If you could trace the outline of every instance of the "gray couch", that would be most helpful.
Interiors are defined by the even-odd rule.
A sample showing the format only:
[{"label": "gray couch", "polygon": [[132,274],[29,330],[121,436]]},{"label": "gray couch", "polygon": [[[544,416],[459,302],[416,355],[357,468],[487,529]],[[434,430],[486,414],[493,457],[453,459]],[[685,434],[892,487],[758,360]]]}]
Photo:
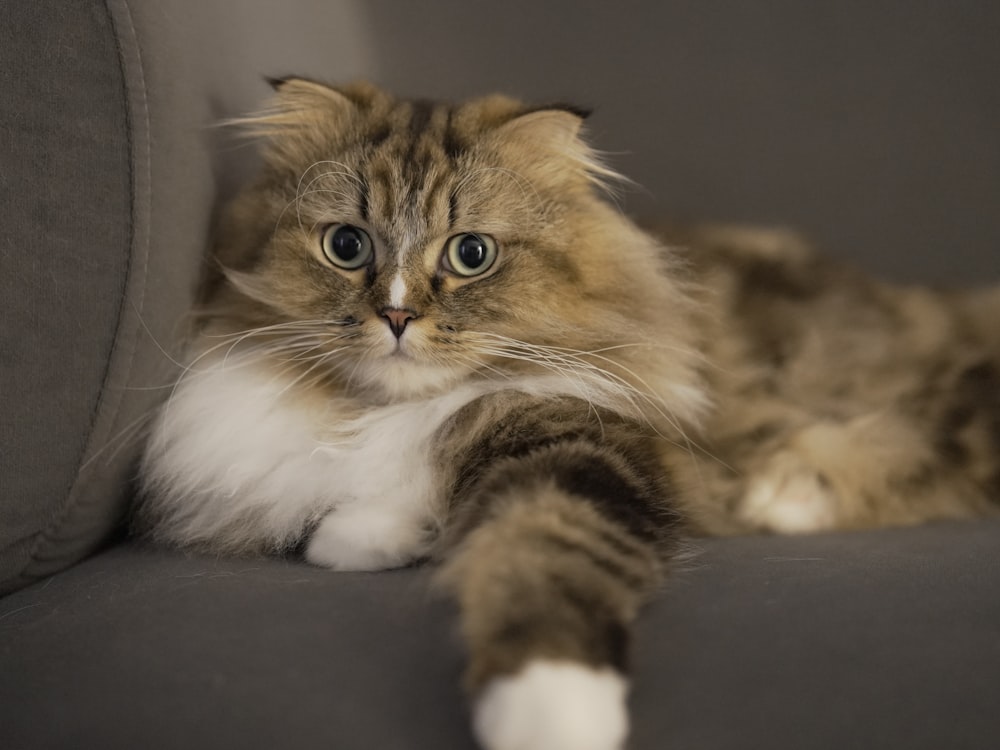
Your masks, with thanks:
[{"label": "gray couch", "polygon": [[[148,547],[121,534],[143,422],[175,375],[178,322],[192,301],[215,206],[253,169],[253,152],[210,124],[253,107],[268,93],[261,76],[296,73],[334,80],[368,77],[401,92],[450,98],[499,89],[538,100],[569,99],[599,108],[591,127],[598,144],[647,189],[627,196],[628,209],[648,217],[712,217],[800,226],[845,258],[901,280],[995,281],[1000,273],[1000,59],[998,6],[979,4],[843,2],[825,7],[775,0],[758,3],[535,3],[158,0],[30,0],[0,6],[0,575],[0,748],[473,748],[457,683],[462,661],[449,604],[429,594],[427,570],[344,576],[283,560],[216,559]],[[1000,524],[984,522],[804,538],[699,540],[697,554],[642,616],[635,646],[632,749],[813,748],[996,748],[1000,741]]]}]

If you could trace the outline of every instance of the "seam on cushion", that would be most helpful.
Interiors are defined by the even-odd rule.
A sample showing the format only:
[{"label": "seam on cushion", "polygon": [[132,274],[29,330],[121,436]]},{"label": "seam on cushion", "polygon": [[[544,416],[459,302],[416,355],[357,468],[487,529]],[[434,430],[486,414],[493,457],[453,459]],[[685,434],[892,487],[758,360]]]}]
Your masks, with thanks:
[{"label": "seam on cushion", "polygon": [[[108,397],[115,389],[111,388],[110,381],[120,347],[129,345],[124,366],[124,382],[128,382],[133,368],[138,336],[132,336],[129,344],[124,343],[129,306],[133,306],[140,321],[145,298],[148,257],[149,225],[152,201],[150,118],[146,83],[138,38],[127,0],[120,0],[134,57],[138,85],[134,91],[130,83],[129,70],[121,26],[117,21],[109,0],[102,3],[113,34],[120,69],[124,102],[129,169],[130,223],[128,235],[129,251],[126,261],[124,287],[113,338],[99,393],[92,413],[88,431],[75,473],[62,506],[55,516],[37,536],[19,577],[31,577],[30,567],[41,559],[52,534],[62,527],[68,514],[75,508],[74,499],[79,488],[81,476],[89,461],[84,459],[90,454],[101,412],[108,404]],[[141,103],[145,141],[142,157],[144,170],[144,190],[136,176],[135,122],[133,108],[133,92]],[[118,393],[108,425],[111,431],[117,421],[124,395],[123,389]],[[137,303],[129,298],[136,287]],[[145,214],[145,221],[136,221],[141,212]]]}]

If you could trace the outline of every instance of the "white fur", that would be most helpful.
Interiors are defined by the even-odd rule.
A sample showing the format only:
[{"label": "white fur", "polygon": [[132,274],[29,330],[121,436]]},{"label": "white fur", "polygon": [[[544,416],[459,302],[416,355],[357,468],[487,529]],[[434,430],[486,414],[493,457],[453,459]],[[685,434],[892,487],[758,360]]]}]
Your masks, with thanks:
[{"label": "white fur", "polygon": [[609,669],[596,670],[575,663],[538,660],[530,663],[517,675],[494,679],[483,691],[475,704],[474,731],[485,750],[618,750],[623,747],[628,731],[628,720],[626,706],[627,682],[621,675]]},{"label": "white fur", "polygon": [[463,387],[428,400],[356,409],[358,405],[347,400],[330,400],[319,405],[307,403],[295,396],[288,380],[254,367],[216,363],[183,381],[156,422],[143,464],[144,480],[161,514],[160,533],[176,542],[207,542],[234,548],[294,542],[310,522],[333,513],[320,523],[306,556],[318,564],[347,569],[375,569],[402,564],[424,552],[427,527],[434,524],[440,492],[430,459],[431,435],[449,415],[482,392]]},{"label": "white fur", "polygon": [[390,286],[390,306],[394,308],[401,309],[405,307],[406,296],[407,288],[401,272],[397,272]]}]

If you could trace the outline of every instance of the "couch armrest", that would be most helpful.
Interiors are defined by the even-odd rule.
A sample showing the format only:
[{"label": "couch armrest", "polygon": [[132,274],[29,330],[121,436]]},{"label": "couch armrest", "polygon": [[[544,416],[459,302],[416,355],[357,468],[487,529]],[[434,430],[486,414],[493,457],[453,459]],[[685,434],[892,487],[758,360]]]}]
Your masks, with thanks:
[{"label": "couch armrest", "polygon": [[0,189],[4,228],[0,235],[0,298],[3,309],[0,354],[0,594],[73,564],[99,546],[120,523],[128,504],[130,479],[146,421],[177,375],[176,358],[182,322],[196,292],[213,210],[222,189],[246,172],[251,150],[228,143],[212,122],[256,107],[269,92],[262,76],[293,72],[342,80],[370,72],[362,16],[353,3],[319,3],[303,0],[241,3],[238,14],[226,0],[167,0],[141,3],[113,0],[67,3],[54,0],[4,4],[0,13]]}]

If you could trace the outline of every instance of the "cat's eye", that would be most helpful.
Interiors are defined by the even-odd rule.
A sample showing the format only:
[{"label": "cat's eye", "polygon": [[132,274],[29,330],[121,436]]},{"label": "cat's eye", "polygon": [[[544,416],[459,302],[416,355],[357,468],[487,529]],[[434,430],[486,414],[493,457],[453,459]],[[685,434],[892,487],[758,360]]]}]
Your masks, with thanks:
[{"label": "cat's eye", "polygon": [[497,246],[495,240],[488,235],[472,233],[453,236],[448,242],[444,259],[446,268],[451,271],[461,276],[472,277],[485,273],[495,262],[497,255]]},{"label": "cat's eye", "polygon": [[329,226],[324,230],[321,240],[323,253],[329,261],[340,268],[347,270],[359,269],[370,261],[373,253],[373,246],[370,236],[363,230],[355,226],[347,224],[334,224]]}]

